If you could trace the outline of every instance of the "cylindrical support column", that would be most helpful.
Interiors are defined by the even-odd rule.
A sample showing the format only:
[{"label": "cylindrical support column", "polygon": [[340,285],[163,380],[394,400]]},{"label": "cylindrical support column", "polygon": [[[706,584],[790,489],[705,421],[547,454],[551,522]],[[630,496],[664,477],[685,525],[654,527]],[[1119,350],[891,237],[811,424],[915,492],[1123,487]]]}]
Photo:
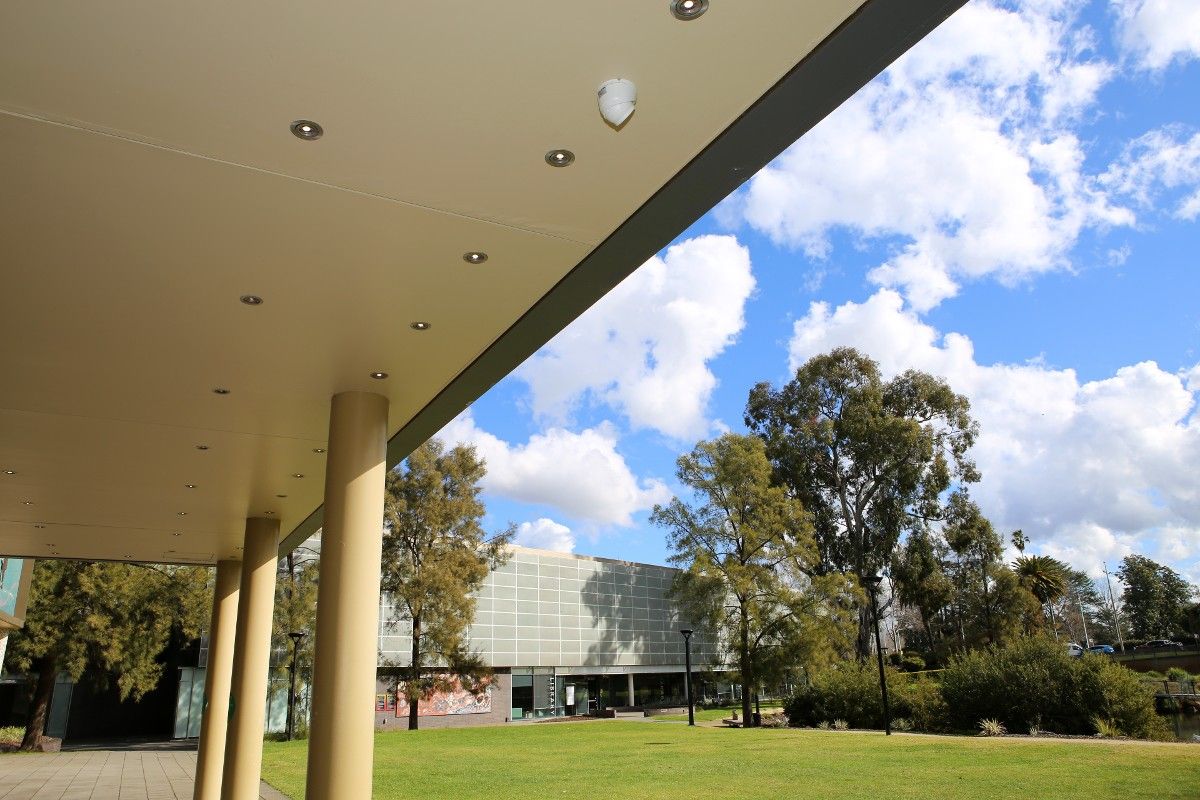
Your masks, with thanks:
[{"label": "cylindrical support column", "polygon": [[262,744],[264,731],[274,595],[278,557],[279,521],[274,519],[252,518],[247,520],[243,555],[231,691],[230,723],[226,744],[220,797],[224,800],[258,800],[260,795]]},{"label": "cylindrical support column", "polygon": [[634,676],[632,672],[627,673],[627,705],[631,707],[636,706],[636,701],[634,680]]},{"label": "cylindrical support column", "polygon": [[378,394],[350,392],[333,396],[327,462],[307,773],[306,800],[338,800],[372,797],[374,718],[378,648],[378,617],[388,405],[388,399]]},{"label": "cylindrical support column", "polygon": [[205,679],[204,699],[193,796],[195,800],[219,800],[229,717],[233,658],[234,653],[241,568],[241,562],[236,560],[225,560],[217,562]]}]

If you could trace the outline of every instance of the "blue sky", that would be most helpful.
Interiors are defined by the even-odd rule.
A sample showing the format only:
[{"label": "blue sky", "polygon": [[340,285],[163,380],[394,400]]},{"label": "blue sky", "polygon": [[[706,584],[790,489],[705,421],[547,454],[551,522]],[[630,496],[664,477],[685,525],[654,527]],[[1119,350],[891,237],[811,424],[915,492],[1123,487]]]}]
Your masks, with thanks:
[{"label": "blue sky", "polygon": [[942,376],[970,398],[983,432],[974,454],[985,476],[972,493],[1002,532],[1020,527],[1033,537],[1033,548],[1093,572],[1131,552],[1148,553],[1200,582],[1200,271],[1200,5],[1193,0],[973,2],[653,259],[443,431],[442,439],[474,443],[490,463],[486,490],[491,528],[517,522],[524,544],[658,563],[666,559],[665,533],[647,523],[649,509],[678,490],[673,461],[700,439],[739,429],[747,391],[757,381],[783,382],[808,357],[843,344],[857,346],[879,361],[886,375],[913,366]]}]

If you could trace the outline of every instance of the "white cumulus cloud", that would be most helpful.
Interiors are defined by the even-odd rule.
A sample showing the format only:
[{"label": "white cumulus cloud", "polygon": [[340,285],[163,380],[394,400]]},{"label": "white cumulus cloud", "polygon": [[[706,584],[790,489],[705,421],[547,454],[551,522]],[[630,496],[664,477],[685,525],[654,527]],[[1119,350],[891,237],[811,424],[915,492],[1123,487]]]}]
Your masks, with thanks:
[{"label": "white cumulus cloud", "polygon": [[515,543],[523,546],[567,553],[573,552],[575,547],[575,539],[570,528],[551,519],[543,517],[531,522],[523,522],[518,526],[515,539]]},{"label": "white cumulus cloud", "polygon": [[634,429],[653,429],[677,439],[694,439],[708,434],[711,424],[707,417],[708,400],[718,381],[707,364],[729,346],[744,326],[744,306],[754,287],[749,251],[732,236],[707,236],[686,240],[647,262],[551,341],[516,372],[529,385],[532,410],[539,419],[562,425],[581,402],[603,403],[623,414]]},{"label": "white cumulus cloud", "polygon": [[1189,137],[1184,126],[1174,125],[1148,132],[1129,143],[1122,155],[1102,177],[1103,182],[1114,191],[1128,196],[1144,208],[1162,203],[1164,195],[1171,195],[1168,199],[1172,215],[1179,219],[1194,220],[1200,215],[1200,133],[1194,133]]},{"label": "white cumulus cloud", "polygon": [[955,294],[961,281],[991,277],[1011,285],[1043,272],[1070,268],[1067,255],[1085,228],[1133,224],[1133,212],[1112,204],[1094,177],[1085,171],[1085,147],[1075,128],[1115,69],[1091,51],[1092,33],[1075,25],[1078,2],[972,3],[955,15],[752,179],[747,189],[728,200],[719,213],[727,224],[742,220],[782,245],[800,248],[812,259],[827,257],[832,232],[842,228],[862,238],[896,243],[891,255],[868,275],[875,284],[901,289],[914,309],[927,310]]},{"label": "white cumulus cloud", "polygon": [[1021,364],[979,364],[968,336],[938,331],[909,310],[898,293],[884,288],[862,303],[847,302],[835,308],[817,302],[795,323],[789,354],[793,368],[812,356],[842,345],[854,346],[878,361],[887,376],[911,367],[944,377],[955,390],[969,397],[982,431],[973,452],[984,478],[971,492],[1002,530],[1024,529],[1044,551],[1068,557],[1077,566],[1094,572],[1103,558],[1114,560],[1135,549],[1200,574],[1200,554],[1193,546],[1200,534],[1200,428],[1198,367],[1174,374],[1149,361],[1123,367],[1102,380],[1082,381],[1072,369],[1056,369],[1037,359]]},{"label": "white cumulus cloud", "polygon": [[473,444],[487,463],[487,473],[482,484],[486,492],[518,501],[554,507],[570,518],[602,524],[632,525],[632,515],[668,500],[671,494],[661,481],[654,479],[639,481],[617,449],[617,437],[613,426],[607,423],[577,432],[555,427],[534,435],[525,444],[512,444],[476,426],[470,412],[465,412],[445,427],[437,436],[451,446],[457,443]]},{"label": "white cumulus cloud", "polygon": [[1173,62],[1200,58],[1200,4],[1193,0],[1111,0],[1117,15],[1117,36],[1123,51],[1130,56],[1144,69],[1156,71],[1166,68]]}]

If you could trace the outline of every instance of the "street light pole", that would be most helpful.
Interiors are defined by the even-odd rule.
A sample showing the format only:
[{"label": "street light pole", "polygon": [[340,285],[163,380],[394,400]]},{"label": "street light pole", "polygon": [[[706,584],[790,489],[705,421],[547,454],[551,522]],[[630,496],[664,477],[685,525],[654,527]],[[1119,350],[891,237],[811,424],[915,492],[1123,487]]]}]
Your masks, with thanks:
[{"label": "street light pole", "polygon": [[694,631],[690,629],[684,629],[679,632],[683,635],[685,642],[685,690],[688,709],[688,722],[689,726],[694,726],[694,706],[692,688],[692,674],[690,656],[690,639]]},{"label": "street light pole", "polygon": [[879,575],[870,575],[862,577],[862,582],[867,585],[870,594],[872,615],[874,626],[879,676],[885,725],[885,734],[891,736],[891,722],[882,647],[881,642],[876,590],[882,579]]},{"label": "street light pole", "polygon": [[298,650],[301,641],[307,634],[302,631],[294,631],[288,634],[293,644],[293,651],[289,671],[289,688],[286,723],[286,738],[289,742],[294,739],[295,727],[294,723],[296,694],[296,681]]}]

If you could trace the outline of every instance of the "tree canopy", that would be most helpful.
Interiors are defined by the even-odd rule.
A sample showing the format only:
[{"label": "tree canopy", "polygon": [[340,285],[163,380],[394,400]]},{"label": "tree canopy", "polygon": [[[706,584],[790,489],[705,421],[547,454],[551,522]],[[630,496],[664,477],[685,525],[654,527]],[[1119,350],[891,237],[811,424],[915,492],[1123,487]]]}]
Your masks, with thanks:
[{"label": "tree canopy", "polygon": [[[885,382],[875,361],[852,348],[839,348],[809,360],[798,369],[794,378],[779,390],[761,382],[750,391],[744,422],[764,441],[776,481],[807,509],[813,521],[817,555],[808,568],[812,575],[848,573],[861,577],[887,567],[904,531],[915,529],[921,521],[942,519],[945,512],[943,495],[954,483],[962,487],[980,478],[967,452],[977,436],[977,425],[970,415],[968,399],[954,392],[942,379],[911,369]],[[861,658],[869,652],[869,616],[865,607],[860,610],[858,648]]]},{"label": "tree canopy", "polygon": [[672,563],[680,568],[670,592],[687,618],[711,635],[736,669],[742,685],[743,718],[750,719],[751,698],[762,681],[774,679],[844,637],[846,611],[854,597],[854,587],[839,575],[822,575],[814,569],[817,552],[811,525],[801,503],[771,481],[771,468],[761,439],[731,433],[700,444],[677,460],[677,478],[696,493],[692,504],[676,497],[666,506],[655,506],[651,521],[667,529]]},{"label": "tree canopy", "polygon": [[1116,574],[1125,585],[1122,597],[1123,612],[1127,618],[1134,638],[1151,639],[1178,636],[1184,631],[1186,614],[1197,590],[1174,570],[1141,555],[1125,556]]},{"label": "tree canopy", "polygon": [[33,749],[43,733],[56,675],[65,673],[77,683],[86,673],[100,688],[115,680],[121,698],[139,698],[156,687],[163,672],[158,659],[176,630],[185,641],[198,637],[211,607],[210,570],[206,568],[74,561],[38,560],[34,568],[25,625],[10,635],[9,662],[18,670],[37,673],[37,682],[22,748]]},{"label": "tree canopy", "polygon": [[490,569],[504,563],[513,529],[489,536],[481,525],[485,510],[479,485],[487,469],[472,447],[461,444],[447,451],[438,440],[431,440],[415,450],[404,463],[388,474],[386,481],[381,589],[391,596],[399,619],[410,621],[412,632],[410,659],[398,688],[409,701],[409,729],[418,728],[418,703],[462,678],[479,691],[489,673],[481,658],[467,647],[466,632],[474,617],[476,602],[472,593],[482,585]]}]

